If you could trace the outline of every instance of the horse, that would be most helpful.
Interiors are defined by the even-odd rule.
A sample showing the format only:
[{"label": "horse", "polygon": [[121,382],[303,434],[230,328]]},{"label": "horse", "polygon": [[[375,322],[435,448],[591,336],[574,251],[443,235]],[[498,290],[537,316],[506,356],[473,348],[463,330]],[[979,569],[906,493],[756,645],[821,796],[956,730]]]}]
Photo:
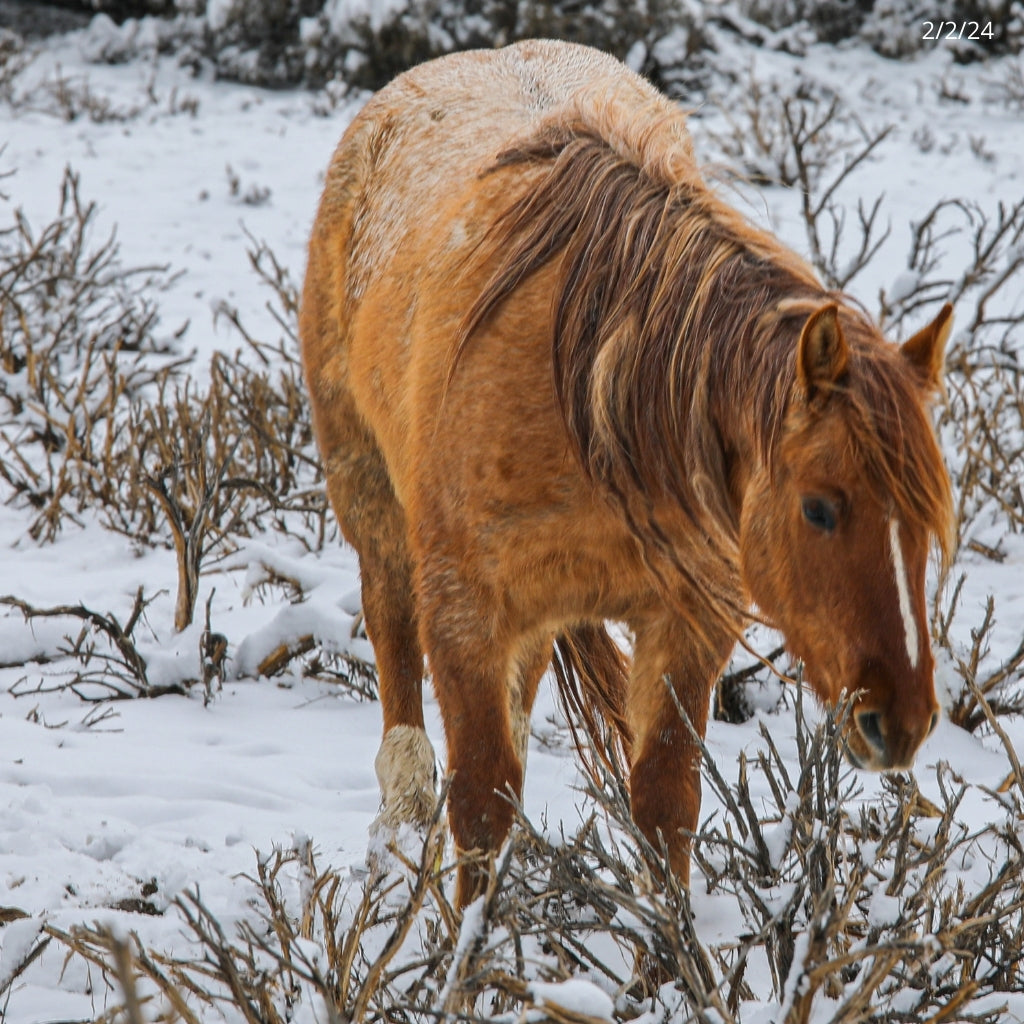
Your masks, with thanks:
[{"label": "horse", "polygon": [[[372,97],[346,130],[331,161],[311,235],[300,314],[302,356],[329,498],[344,536],[359,554],[364,619],[378,665],[384,736],[375,763],[383,797],[375,829],[427,823],[437,806],[434,753],[424,731],[422,689],[426,659],[443,722],[447,753],[449,826],[458,851],[497,851],[511,828],[514,797],[521,794],[531,710],[541,677],[552,664],[562,694],[624,752],[632,817],[685,885],[700,806],[700,753],[713,685],[752,619],[775,625],[825,705],[856,694],[844,737],[851,761],[872,771],[906,769],[938,719],[924,588],[929,554],[949,558],[953,520],[950,482],[930,419],[952,323],[950,306],[900,346],[888,341],[856,301],[826,289],[804,260],[742,217],[701,177],[682,110],[621,63],[593,49],[555,41],[526,41],[502,49],[457,53],[412,68]],[[455,902],[462,908],[482,890],[488,867],[460,867]],[[622,623],[632,641],[628,659],[609,636],[608,623]]]}]

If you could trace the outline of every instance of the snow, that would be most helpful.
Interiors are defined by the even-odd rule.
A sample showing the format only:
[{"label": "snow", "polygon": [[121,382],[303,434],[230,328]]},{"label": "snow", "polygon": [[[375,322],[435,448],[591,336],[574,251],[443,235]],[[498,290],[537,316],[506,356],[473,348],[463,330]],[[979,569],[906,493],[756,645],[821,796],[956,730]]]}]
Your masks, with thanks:
[{"label": "snow", "polygon": [[541,1006],[548,1006],[581,1016],[604,1020],[613,1020],[614,1002],[609,995],[592,982],[582,979],[575,978],[566,981],[555,983],[534,982],[529,989],[530,997]]},{"label": "snow", "polygon": [[764,836],[772,866],[777,868],[781,863],[790,840],[793,824],[792,816],[799,808],[800,804],[799,795],[795,792],[791,792],[788,796],[784,811],[784,817],[779,824],[765,830]]},{"label": "snow", "polygon": [[206,14],[207,23],[212,30],[217,31],[225,27],[229,21],[236,6],[236,0],[211,0],[207,3]]},{"label": "snow", "polygon": [[24,919],[10,923],[6,926],[2,951],[0,951],[0,985],[7,985],[12,978],[24,959],[30,952],[42,929],[42,921],[37,919]]},{"label": "snow", "polygon": [[[201,580],[200,607],[214,587],[213,622],[231,641],[229,677],[212,703],[195,696],[123,701],[98,709],[51,687],[47,665],[0,669],[0,905],[26,914],[0,930],[0,984],[11,978],[47,924],[64,929],[101,920],[165,950],[183,947],[182,922],[166,910],[176,896],[197,889],[226,929],[250,915],[255,857],[312,843],[322,863],[361,878],[378,797],[373,761],[380,731],[380,708],[308,679],[258,680],[255,667],[281,643],[311,633],[370,659],[369,645],[352,636],[359,605],[355,556],[338,544],[313,555],[276,536],[245,545]],[[167,265],[174,278],[157,299],[168,337],[187,324],[181,345],[202,355],[241,344],[216,310],[238,307],[255,335],[275,339],[279,333],[245,253],[249,237],[264,240],[300,281],[308,232],[331,151],[362,98],[323,103],[303,92],[270,92],[190,77],[169,59],[153,57],[110,67],[87,60],[118,45],[118,29],[100,15],[87,31],[47,42],[19,84],[29,101],[0,104],[0,194],[0,228],[20,209],[38,230],[54,216],[65,165],[79,173],[83,197],[99,203],[97,237],[115,230],[125,265]],[[893,231],[880,256],[850,287],[870,307],[883,286],[891,300],[909,293],[916,281],[904,262],[911,224],[942,197],[971,196],[989,210],[1024,193],[1024,137],[1020,116],[987,99],[992,68],[954,67],[938,48],[912,63],[890,63],[861,50],[812,47],[802,61],[780,53],[757,54],[757,67],[766,77],[813,73],[855,104],[866,123],[896,122],[899,128],[837,197],[843,205],[884,192]],[[175,637],[173,630],[174,552],[137,548],[88,518],[42,548],[25,538],[26,513],[0,506],[0,590],[40,605],[80,602],[124,617],[140,584],[153,596],[143,645],[155,684],[198,672],[199,626]],[[993,736],[971,736],[943,721],[921,751],[916,777],[925,796],[939,802],[938,769],[943,764],[969,784],[959,812],[965,830],[978,830],[1005,813],[994,792],[1010,772],[1006,755]],[[955,639],[966,651],[989,594],[997,598],[997,620],[986,662],[996,664],[1019,644],[1024,616],[1024,543],[1009,537],[1002,564],[968,552],[957,569],[967,573]],[[11,1024],[91,1017],[116,998],[50,949],[13,986],[3,1019]],[[544,688],[535,716],[525,799],[526,813],[552,835],[579,822],[578,766],[566,748],[546,741],[558,717],[552,695]],[[795,758],[792,712],[768,713],[778,696],[774,689],[752,722],[739,726],[711,723],[707,746],[731,779],[738,755],[762,748],[758,724],[765,722],[780,750]],[[0,661],[12,663],[53,650],[69,627],[47,619],[28,624],[15,612],[0,619]],[[584,1016],[612,1019],[613,1001],[596,983],[534,981],[533,1000]],[[772,188],[756,196],[746,210],[805,251],[796,195]],[[699,930],[708,944],[738,934],[736,908],[696,882],[692,898]],[[63,120],[52,97],[60,80],[109,103],[122,118]],[[694,116],[698,148],[711,155],[723,123],[711,102]],[[303,605],[259,590],[268,570],[299,580],[307,596]],[[792,832],[791,805],[767,833],[773,863],[782,857]],[[336,0],[335,15],[380,17],[386,6],[360,0]],[[871,922],[887,926],[898,909],[879,888],[871,901]],[[959,690],[953,666],[944,659],[937,674],[947,708]],[[938,83],[953,77],[971,100],[966,106],[943,103]],[[880,782],[860,775],[856,806],[877,803]],[[751,1002],[744,1009],[746,1021],[778,1019],[779,1006]],[[445,749],[436,706],[428,694],[428,729],[437,752]],[[806,936],[800,935],[786,997],[797,996]],[[234,0],[207,4],[211,26],[226,18]],[[1024,1020],[1024,998],[1007,995],[1008,1020]],[[1003,722],[1017,748],[1024,744],[1024,723],[1010,718]],[[979,160],[968,140],[979,133],[995,157]],[[471,912],[462,925],[466,943],[478,936],[480,921]],[[123,908],[144,897],[158,913],[143,916]],[[913,140],[926,128],[935,141],[927,150]],[[963,869],[984,879],[986,857]],[[705,813],[714,816],[716,801],[706,793]],[[770,805],[764,784],[755,793]]]},{"label": "snow", "polygon": [[898,898],[886,895],[883,890],[878,890],[872,897],[869,908],[868,919],[870,925],[877,928],[890,927],[894,925],[899,921],[902,909]]},{"label": "snow", "polygon": [[458,938],[453,953],[452,960],[444,986],[438,999],[439,1006],[446,1006],[457,981],[459,973],[462,969],[469,950],[484,938],[484,897],[481,896],[464,908]]},{"label": "snow", "polygon": [[325,6],[328,23],[333,33],[339,37],[344,37],[346,29],[352,24],[365,20],[375,33],[403,7],[397,0],[330,0]]}]

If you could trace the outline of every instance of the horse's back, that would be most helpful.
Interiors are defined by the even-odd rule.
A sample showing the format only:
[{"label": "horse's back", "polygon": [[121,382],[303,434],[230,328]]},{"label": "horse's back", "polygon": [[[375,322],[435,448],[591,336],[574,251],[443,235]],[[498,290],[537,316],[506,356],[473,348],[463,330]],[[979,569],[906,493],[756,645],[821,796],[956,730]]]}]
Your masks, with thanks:
[{"label": "horse's back", "polygon": [[[679,111],[648,83],[611,56],[585,46],[548,40],[529,40],[500,49],[461,52],[424,63],[400,75],[369,101],[352,124],[358,134],[369,124],[376,126],[379,164],[374,169],[383,172],[382,186],[396,185],[388,171],[400,171],[407,186],[424,194],[435,188],[450,189],[453,169],[461,176],[482,173],[502,149],[552,120],[585,121],[594,118],[596,109],[624,108],[635,118],[655,110],[658,115]],[[348,159],[344,138],[335,161]]]},{"label": "horse's back", "polygon": [[327,178],[318,222],[332,227],[355,212],[355,224],[345,238],[349,293],[356,301],[411,239],[441,235],[452,195],[471,187],[502,151],[553,124],[577,124],[607,137],[611,145],[637,148],[643,136],[668,131],[676,145],[667,147],[688,160],[692,157],[681,112],[645,81],[611,56],[584,46],[547,40],[531,40],[497,50],[460,52],[411,68],[375,95],[359,113],[337,147]]}]

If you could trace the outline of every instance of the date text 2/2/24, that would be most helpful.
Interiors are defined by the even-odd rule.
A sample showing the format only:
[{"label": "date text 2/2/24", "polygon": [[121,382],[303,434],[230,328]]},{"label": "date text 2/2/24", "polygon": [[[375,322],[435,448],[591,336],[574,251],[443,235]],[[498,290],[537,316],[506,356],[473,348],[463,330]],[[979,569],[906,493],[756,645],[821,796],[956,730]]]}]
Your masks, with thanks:
[{"label": "date text 2/2/24", "polygon": [[981,23],[974,21],[955,22],[951,21],[923,21],[924,33],[921,39],[934,41],[967,39],[972,40],[991,39],[995,37],[992,22]]}]

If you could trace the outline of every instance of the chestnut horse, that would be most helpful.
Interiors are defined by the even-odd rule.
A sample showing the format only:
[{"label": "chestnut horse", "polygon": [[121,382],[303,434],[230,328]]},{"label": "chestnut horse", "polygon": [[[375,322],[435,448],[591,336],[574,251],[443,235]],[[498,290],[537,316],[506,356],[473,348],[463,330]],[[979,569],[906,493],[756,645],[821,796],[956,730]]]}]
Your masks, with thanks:
[{"label": "chestnut horse", "polygon": [[[582,46],[534,40],[496,51],[459,53],[412,69],[374,96],[345,132],[330,167],[312,235],[301,312],[303,357],[330,499],[344,533],[360,557],[365,622],[377,656],[385,733],[376,764],[383,795],[382,826],[425,821],[436,805],[433,753],[424,732],[421,689],[426,654],[446,734],[450,827],[459,850],[496,850],[511,827],[510,793],[521,793],[530,711],[540,678],[554,658],[559,682],[591,721],[609,720],[628,755],[632,815],[647,837],[666,844],[672,870],[689,880],[689,833],[697,828],[700,799],[699,749],[691,730],[704,734],[713,685],[756,605],[759,616],[777,626],[823,702],[859,693],[846,740],[855,763],[878,770],[907,768],[937,719],[925,594],[926,561],[933,539],[948,554],[952,520],[950,487],[927,407],[940,382],[951,309],[898,348],[846,297],[828,292],[802,260],[730,208],[706,186],[695,163],[683,112],[619,62]],[[607,620],[626,624],[634,641],[628,665],[604,631]],[[463,906],[483,881],[480,871],[463,870],[456,898]]]}]

